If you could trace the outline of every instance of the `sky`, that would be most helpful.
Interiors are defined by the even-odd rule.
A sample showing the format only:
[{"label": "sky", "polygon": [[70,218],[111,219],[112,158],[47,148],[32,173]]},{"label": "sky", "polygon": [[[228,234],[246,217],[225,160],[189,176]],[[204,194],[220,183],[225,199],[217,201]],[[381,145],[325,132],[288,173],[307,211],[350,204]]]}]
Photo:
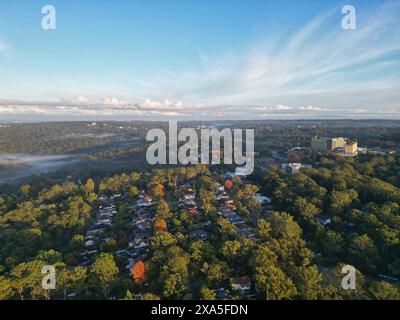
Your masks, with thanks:
[{"label": "sky", "polygon": [[[314,0],[273,1],[269,0],[155,0],[77,1],[1,0],[0,5],[0,121],[24,120],[151,119],[265,119],[338,118],[379,118],[400,119],[400,0],[381,1],[367,0],[354,1]],[[356,30],[342,29],[342,6],[352,4],[356,10]],[[56,8],[56,30],[42,29],[42,7],[49,4]]]}]

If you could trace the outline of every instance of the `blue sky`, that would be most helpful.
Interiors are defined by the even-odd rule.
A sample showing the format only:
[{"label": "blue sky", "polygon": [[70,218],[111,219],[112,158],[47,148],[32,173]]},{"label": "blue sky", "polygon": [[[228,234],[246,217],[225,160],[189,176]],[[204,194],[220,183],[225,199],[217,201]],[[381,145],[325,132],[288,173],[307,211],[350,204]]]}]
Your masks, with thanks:
[{"label": "blue sky", "polygon": [[[203,0],[74,1],[2,0],[0,6],[0,119],[10,119],[35,117],[106,118],[209,118],[286,118],[329,117],[400,117],[400,1],[325,1]],[[53,4],[57,11],[57,30],[46,31],[41,28],[41,7],[47,4]],[[357,30],[343,30],[341,26],[341,7],[351,3],[357,11]]]}]

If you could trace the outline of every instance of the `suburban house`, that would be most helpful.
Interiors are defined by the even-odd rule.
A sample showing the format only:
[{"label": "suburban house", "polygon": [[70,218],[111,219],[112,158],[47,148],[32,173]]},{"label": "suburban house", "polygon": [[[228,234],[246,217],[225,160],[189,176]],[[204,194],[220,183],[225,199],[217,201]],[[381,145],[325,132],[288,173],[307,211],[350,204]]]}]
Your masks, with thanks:
[{"label": "suburban house", "polygon": [[331,219],[330,218],[325,216],[320,215],[315,217],[315,220],[319,222],[323,225],[325,226],[331,223]]},{"label": "suburban house", "polygon": [[208,238],[208,233],[206,231],[202,230],[197,230],[190,233],[190,239],[195,241],[200,240],[204,240]]},{"label": "suburban house", "polygon": [[241,277],[231,278],[230,279],[231,288],[236,292],[241,293],[239,294],[244,294],[251,289],[251,282],[250,277],[246,275]]},{"label": "suburban house", "polygon": [[271,203],[271,199],[267,197],[260,194],[261,193],[256,193],[255,197],[254,195],[254,200],[261,204],[269,204]]}]

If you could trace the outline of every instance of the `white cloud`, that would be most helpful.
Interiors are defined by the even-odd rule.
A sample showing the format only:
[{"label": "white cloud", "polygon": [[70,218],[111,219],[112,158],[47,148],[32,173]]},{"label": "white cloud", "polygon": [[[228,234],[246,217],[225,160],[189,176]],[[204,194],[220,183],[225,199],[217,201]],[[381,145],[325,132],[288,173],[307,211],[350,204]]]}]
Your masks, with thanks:
[{"label": "white cloud", "polygon": [[161,101],[159,100],[145,99],[134,104],[138,107],[142,109],[155,109],[162,110],[162,109],[166,110],[170,109],[179,110],[185,110],[189,109],[191,110],[199,108],[203,105],[202,104],[178,100],[170,100],[166,99]]},{"label": "white cloud", "polygon": [[69,103],[74,104],[80,105],[89,104],[92,102],[91,99],[88,98],[82,95],[78,95],[80,96],[74,97],[68,100]]},{"label": "white cloud", "polygon": [[[313,94],[313,98],[319,98],[319,104],[336,104],[336,97],[329,101],[324,101],[324,95],[334,92],[342,101],[346,95],[347,107],[352,108],[359,104],[358,97],[349,93],[347,89],[374,89],[377,81],[396,87],[390,93],[392,101],[396,101],[395,92],[400,90],[400,80],[393,65],[399,66],[400,40],[400,2],[388,2],[373,11],[367,12],[359,11],[357,30],[351,31],[342,30],[340,7],[318,16],[291,36],[288,40],[281,39],[273,43],[261,43],[243,52],[226,53],[218,57],[201,56],[202,66],[200,71],[187,70],[176,73],[161,72],[153,81],[146,81],[154,84],[148,90],[173,100],[184,100],[215,104],[278,104],[285,100],[292,104],[310,104],[308,92]],[[369,102],[370,106],[377,101],[378,97]]]},{"label": "white cloud", "polygon": [[101,104],[112,106],[121,106],[126,104],[126,102],[122,101],[121,101],[116,97],[105,97],[101,102]]},{"label": "white cloud", "polygon": [[[180,101],[158,101],[146,100],[139,103],[129,103],[117,106],[108,104],[84,104],[80,103],[74,104],[68,103],[64,104],[14,101],[0,101],[0,116],[12,116],[15,118],[27,116],[40,116],[41,121],[46,117],[54,118],[61,117],[64,119],[75,119],[80,117],[84,117],[92,119],[100,119],[105,118],[110,119],[128,119],[128,117],[132,119],[152,118],[156,117],[168,119],[172,118],[185,119],[201,119],[205,120],[220,119],[243,119],[294,118],[359,118],[371,116],[371,112],[361,108],[345,109],[341,109],[329,107],[321,107],[309,105],[305,106],[273,105],[203,105]],[[394,107],[384,113],[379,113],[380,117],[391,118],[399,118],[400,111],[400,107]],[[79,102],[83,99],[77,99]]]}]

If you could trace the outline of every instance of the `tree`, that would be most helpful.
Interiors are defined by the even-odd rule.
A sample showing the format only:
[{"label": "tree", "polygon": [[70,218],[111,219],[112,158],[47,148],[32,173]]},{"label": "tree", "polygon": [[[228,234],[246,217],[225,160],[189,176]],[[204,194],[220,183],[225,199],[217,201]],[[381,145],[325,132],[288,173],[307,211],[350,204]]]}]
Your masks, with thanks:
[{"label": "tree", "polygon": [[199,193],[202,204],[202,209],[208,214],[209,214],[216,210],[215,209],[213,205],[216,200],[216,196],[215,196],[214,192],[205,190],[206,189],[200,189]]},{"label": "tree", "polygon": [[87,180],[85,184],[85,191],[87,195],[94,192],[95,185],[94,181],[91,178],[87,179]]},{"label": "tree", "polygon": [[379,261],[379,257],[377,249],[372,239],[370,239],[366,234],[359,236],[355,236],[350,242],[348,252],[348,256],[349,262],[355,266],[359,269],[364,271],[368,273],[373,273],[376,269]]},{"label": "tree", "polygon": [[168,219],[172,217],[172,214],[170,210],[168,202],[162,199],[162,200],[159,201],[156,208],[156,213],[158,218],[164,219]]},{"label": "tree", "polygon": [[166,298],[182,298],[186,292],[187,288],[187,286],[184,280],[181,275],[177,273],[173,273],[168,276],[165,280],[163,286],[163,296]]},{"label": "tree", "polygon": [[0,197],[0,212],[1,214],[4,209],[5,211],[6,206],[5,199],[4,201],[3,197]]},{"label": "tree", "polygon": [[233,188],[233,182],[231,180],[227,180],[224,185],[227,190],[228,188],[228,190]]},{"label": "tree", "polygon": [[168,232],[162,232],[164,233],[159,233],[153,236],[150,240],[150,246],[154,249],[159,249],[168,247],[176,244],[177,242],[176,238],[170,233]]},{"label": "tree", "polygon": [[64,300],[66,300],[67,294],[67,290],[69,289],[70,277],[70,271],[68,268],[64,267],[56,273],[56,275],[57,289],[60,290],[60,288],[63,292],[63,296]]},{"label": "tree", "polygon": [[295,208],[297,212],[301,215],[305,217],[313,218],[314,217],[320,213],[320,211],[314,204],[310,202],[306,199],[302,197],[298,197],[295,202]]},{"label": "tree", "polygon": [[322,279],[322,275],[315,266],[308,267],[302,266],[298,269],[296,285],[298,291],[298,295],[299,295],[301,299],[312,300],[317,299],[322,289],[320,285]]},{"label": "tree", "polygon": [[210,256],[211,256],[213,248],[210,246],[209,242],[205,241],[197,240],[199,241],[194,241],[190,246],[191,259],[193,263],[199,265],[199,264]]},{"label": "tree", "polygon": [[144,264],[140,259],[139,261],[135,263],[131,270],[131,274],[136,284],[142,284],[144,280],[145,276],[145,268]]},{"label": "tree", "polygon": [[17,291],[21,300],[25,299],[24,298],[24,293],[26,289],[33,289],[36,287],[40,287],[39,290],[45,291],[41,287],[41,281],[43,277],[41,273],[42,268],[44,264],[40,261],[36,260],[33,260],[28,262],[23,262],[14,267],[11,272],[13,286]]},{"label": "tree", "polygon": [[399,300],[400,298],[400,290],[394,286],[384,281],[379,281],[381,282],[374,281],[369,288],[368,291],[372,298],[372,299],[379,300]]},{"label": "tree", "polygon": [[165,279],[172,273],[176,273],[181,275],[183,281],[187,282],[189,274],[188,267],[190,260],[190,256],[184,251],[179,247],[175,246],[167,249],[167,260],[165,264],[160,268],[160,274],[161,278]]},{"label": "tree", "polygon": [[137,300],[160,300],[160,297],[152,293],[146,293],[139,295],[137,299],[135,298]]},{"label": "tree", "polygon": [[77,293],[81,291],[85,288],[86,284],[87,274],[87,269],[83,267],[78,266],[73,268],[71,273],[70,276],[70,289],[76,291]]},{"label": "tree", "polygon": [[64,266],[62,269],[57,271],[57,288],[63,290],[64,300],[66,299],[68,290],[73,290],[77,292],[81,291],[84,288],[85,284],[87,269],[79,266],[73,268],[69,268]]},{"label": "tree", "polygon": [[241,200],[252,200],[259,189],[257,186],[250,184],[245,184],[243,188],[240,189],[237,193],[237,198]]},{"label": "tree", "polygon": [[163,184],[159,183],[151,187],[151,193],[155,198],[159,199],[163,197],[165,193],[165,188]]},{"label": "tree", "polygon": [[239,241],[233,240],[235,241],[225,241],[222,248],[222,253],[225,258],[229,261],[233,262],[236,257],[240,254],[241,244]]},{"label": "tree", "polygon": [[377,231],[380,239],[380,243],[382,244],[382,252],[384,255],[387,251],[387,249],[400,243],[400,232],[385,225],[384,227],[378,229]]},{"label": "tree", "polygon": [[91,272],[94,277],[94,282],[95,286],[99,286],[103,291],[104,296],[106,299],[110,288],[114,283],[117,277],[119,270],[116,264],[112,255],[107,253],[101,253],[96,259],[93,264],[91,268]]},{"label": "tree", "polygon": [[134,182],[138,181],[140,178],[142,174],[143,173],[134,172],[133,171],[130,175],[131,180]]},{"label": "tree", "polygon": [[84,244],[84,236],[80,234],[75,234],[70,241],[70,245],[74,250],[78,250],[82,248],[83,248]]},{"label": "tree", "polygon": [[292,280],[279,268],[277,256],[266,244],[263,244],[258,246],[253,255],[251,263],[253,270],[253,277],[255,285],[260,292],[264,294],[266,299],[278,300],[283,299],[288,299],[292,297],[296,294],[296,288]]},{"label": "tree", "polygon": [[221,233],[224,234],[231,235],[235,235],[237,232],[235,226],[228,220],[222,217],[219,217],[217,221],[217,226],[218,224]]},{"label": "tree", "polygon": [[199,181],[199,185],[200,189],[202,189],[209,190],[211,187],[213,183],[213,180],[208,176],[204,175],[200,177]]},{"label": "tree", "polygon": [[301,233],[302,231],[299,225],[294,221],[293,216],[283,212],[275,212],[267,216],[267,220],[271,225],[272,234],[275,239],[285,238],[283,239],[297,239],[301,237]]},{"label": "tree", "polygon": [[277,300],[288,299],[292,297],[296,294],[296,288],[293,283],[291,279],[287,277],[283,271],[275,265],[269,264],[262,267],[255,267],[254,279],[256,287],[262,292],[264,293],[267,300]]},{"label": "tree", "polygon": [[350,206],[352,202],[357,201],[358,199],[358,194],[356,190],[352,189],[348,189],[349,190],[340,191],[336,191],[334,189],[331,193],[331,208],[335,213],[339,213]]},{"label": "tree", "polygon": [[25,199],[28,198],[29,195],[31,191],[31,186],[27,184],[20,186],[20,191],[21,193]]},{"label": "tree", "polygon": [[207,287],[203,287],[200,292],[200,299],[203,300],[216,300],[216,293],[208,288]]},{"label": "tree", "polygon": [[391,272],[395,275],[400,275],[400,257],[396,257],[388,267]]},{"label": "tree", "polygon": [[163,232],[167,230],[167,224],[165,220],[163,219],[156,219],[154,223],[154,228],[155,232]]},{"label": "tree", "polygon": [[134,197],[136,197],[139,193],[139,191],[136,186],[131,186],[129,189],[129,196]]},{"label": "tree", "polygon": [[87,194],[87,201],[90,203],[92,203],[97,200],[97,196],[96,193],[92,192],[92,193]]},{"label": "tree", "polygon": [[332,230],[328,230],[320,242],[323,250],[323,252],[327,258],[331,261],[338,261],[338,260],[343,253],[344,241],[342,236],[338,233]]},{"label": "tree", "polygon": [[4,276],[0,276],[0,300],[6,300],[11,299],[14,295],[14,290],[12,285],[12,281]]},{"label": "tree", "polygon": [[228,272],[228,268],[221,263],[211,263],[205,271],[206,272],[207,284],[210,286],[214,286],[218,285],[223,281],[226,279]]},{"label": "tree", "polygon": [[127,289],[125,296],[122,300],[134,300],[134,295],[128,290]]},{"label": "tree", "polygon": [[257,223],[257,233],[259,238],[264,241],[268,240],[271,236],[270,235],[271,227],[270,223],[263,219],[260,219]]}]

